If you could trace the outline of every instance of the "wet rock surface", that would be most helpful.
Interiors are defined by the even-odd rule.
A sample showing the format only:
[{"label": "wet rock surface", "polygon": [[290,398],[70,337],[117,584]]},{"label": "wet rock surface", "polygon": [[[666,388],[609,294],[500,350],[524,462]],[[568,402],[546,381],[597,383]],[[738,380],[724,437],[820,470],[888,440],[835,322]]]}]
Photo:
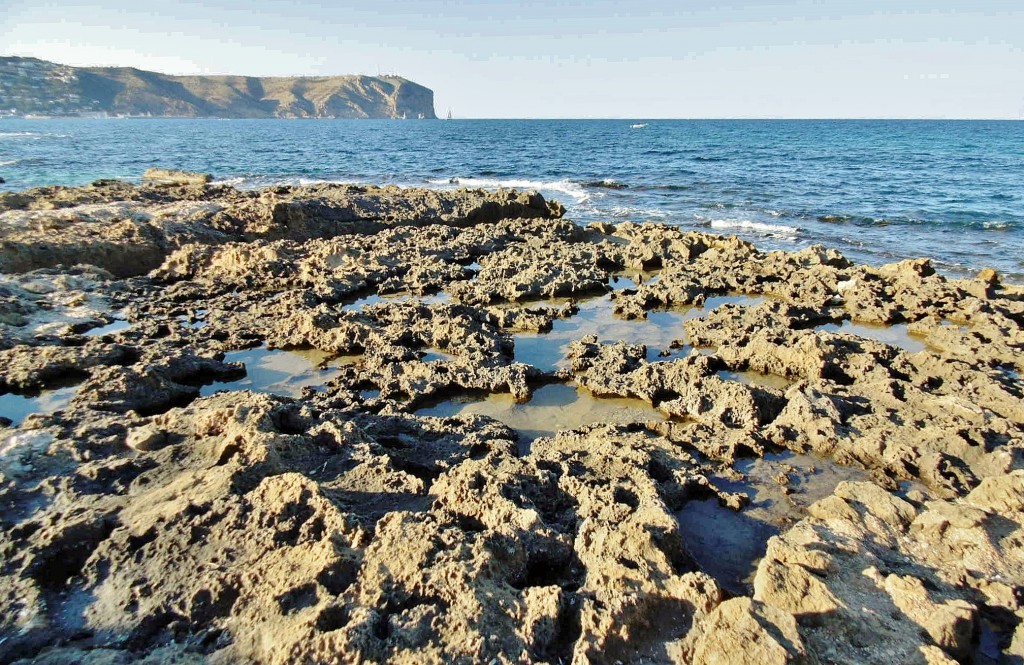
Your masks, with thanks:
[{"label": "wet rock surface", "polygon": [[1024,658],[1024,382],[1024,291],[987,274],[968,280],[946,280],[924,259],[879,267],[859,266],[824,248],[765,253],[735,238],[629,223],[580,226],[561,218],[561,207],[529,192],[446,192],[329,185],[241,192],[188,173],[154,172],[142,186],[118,182],[0,194],[0,406],[24,399],[40,413],[0,415],[0,662],[154,662],[999,663]]}]

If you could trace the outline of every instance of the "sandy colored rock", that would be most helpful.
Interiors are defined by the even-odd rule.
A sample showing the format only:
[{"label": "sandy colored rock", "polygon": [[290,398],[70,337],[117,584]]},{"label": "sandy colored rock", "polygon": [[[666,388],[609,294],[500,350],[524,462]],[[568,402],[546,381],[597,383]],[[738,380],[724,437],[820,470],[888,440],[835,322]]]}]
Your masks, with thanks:
[{"label": "sandy colored rock", "polygon": [[978,272],[977,278],[982,281],[992,285],[997,285],[999,282],[999,275],[993,268],[985,268]]},{"label": "sandy colored rock", "polygon": [[151,451],[157,449],[167,443],[167,434],[159,429],[147,426],[133,429],[129,431],[126,443],[128,447],[138,451]]},{"label": "sandy colored rock", "polygon": [[920,579],[910,576],[889,575],[884,582],[885,589],[893,599],[893,603],[912,620],[922,626],[934,642],[948,653],[959,659],[966,657],[975,628],[976,607],[962,600],[951,600],[940,604],[932,601],[927,590]]},{"label": "sandy colored rock", "polygon": [[[822,246],[768,254],[739,239],[652,224],[573,224],[559,205],[528,192],[439,191],[344,185],[274,187],[250,192],[188,179],[138,185],[114,181],[0,194],[0,398],[41,411],[0,430],[0,662],[366,662],[370,663],[673,662],[941,663],[1019,657],[1024,616],[1024,382],[1021,289],[989,279],[947,280],[926,259],[863,267]],[[531,408],[557,414],[520,432],[482,415],[427,416],[498,395],[529,425]],[[558,416],[605,397],[632,398],[629,417],[568,430]],[[752,542],[709,553],[704,538],[736,525]],[[708,558],[730,559],[749,549],[744,576],[719,571]]]},{"label": "sandy colored rock", "polygon": [[144,180],[170,184],[191,185],[205,185],[210,183],[213,179],[211,175],[200,173],[178,170],[158,168],[149,168],[143,175]]},{"label": "sandy colored rock", "polygon": [[782,611],[747,598],[734,598],[721,604],[690,633],[688,640],[692,644],[691,661],[693,665],[770,664],[812,663],[816,662],[807,652],[800,637],[795,619]]},{"label": "sandy colored rock", "polygon": [[[105,180],[83,188],[42,188],[0,198],[0,271],[14,273],[61,265],[90,264],[122,277],[138,275],[158,267],[170,253],[189,244],[214,245],[260,238],[303,240],[349,234],[375,233],[390,226],[442,222],[463,226],[519,217],[559,218],[564,210],[556,204],[549,204],[539,194],[504,191],[493,193],[476,190],[446,192],[338,185],[315,185],[295,188],[281,187],[261,192],[242,192],[223,185],[210,185],[196,175],[159,171],[160,183],[135,186]],[[49,231],[43,238],[38,231]]]},{"label": "sandy colored rock", "polygon": [[[807,645],[820,658],[835,662],[880,662],[895,656],[917,662],[960,662],[971,654],[981,612],[998,610],[1019,617],[1021,609],[1016,600],[1001,592],[1000,584],[1018,585],[1021,579],[1019,535],[1024,521],[1015,514],[1011,524],[1001,523],[988,504],[991,499],[1018,501],[1022,477],[1017,471],[1009,476],[987,479],[979,489],[959,501],[932,501],[922,506],[912,505],[871,484],[840,484],[834,495],[811,506],[811,516],[771,542],[766,556],[758,568],[754,598],[794,614]],[[829,607],[807,601],[808,592],[828,600]],[[993,550],[993,538],[1006,546],[998,555]],[[837,633],[845,636],[844,642],[835,640]]]}]

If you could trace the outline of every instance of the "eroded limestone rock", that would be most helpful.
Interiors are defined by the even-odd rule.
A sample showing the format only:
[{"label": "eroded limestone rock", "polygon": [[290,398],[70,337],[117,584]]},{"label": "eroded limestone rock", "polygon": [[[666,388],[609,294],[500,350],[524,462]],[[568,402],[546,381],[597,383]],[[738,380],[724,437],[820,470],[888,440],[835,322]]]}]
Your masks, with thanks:
[{"label": "eroded limestone rock", "polygon": [[[7,662],[498,662],[837,662],[967,662],[980,649],[1021,656],[1024,519],[1023,299],[1021,290],[986,273],[972,280],[948,280],[923,259],[878,267],[858,266],[822,246],[767,254],[738,239],[649,224],[576,226],[537,194],[320,185],[242,192],[206,180],[173,175],[137,186],[113,181],[0,195],[0,398],[78,384],[67,406],[0,430],[0,606],[0,660]],[[738,461],[788,449],[865,469],[876,482],[842,483],[822,501],[798,503],[768,542],[750,593],[733,597],[696,562],[676,515],[688,502],[712,500],[712,510],[747,512],[751,497],[736,488]],[[586,426],[524,444],[518,432],[483,416],[427,417],[413,413],[427,403],[482,393],[507,393],[524,409],[538,387],[569,382],[598,395],[639,398],[662,412],[664,420]],[[578,301],[593,297],[631,326],[657,325],[655,312],[682,308],[661,357],[628,340],[581,335],[566,342],[564,368],[546,372],[516,358],[517,334],[539,334],[594,313]],[[244,375],[256,390],[272,390],[275,373],[288,375],[287,353],[306,353],[311,380],[291,398],[229,389]],[[913,351],[865,328],[839,327],[849,321],[905,326]],[[609,285],[623,270],[657,270],[631,288]],[[776,490],[799,493],[798,468],[785,467]],[[227,361],[245,349],[260,351],[247,368]],[[753,295],[758,299],[712,307],[716,296]],[[775,377],[770,383],[742,380],[744,371]]]}]

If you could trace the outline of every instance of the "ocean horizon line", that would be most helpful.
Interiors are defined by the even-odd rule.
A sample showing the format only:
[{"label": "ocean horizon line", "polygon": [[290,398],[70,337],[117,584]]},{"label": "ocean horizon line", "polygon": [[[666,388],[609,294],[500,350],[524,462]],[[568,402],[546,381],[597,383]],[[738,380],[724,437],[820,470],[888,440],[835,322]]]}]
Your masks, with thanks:
[{"label": "ocean horizon line", "polygon": [[[1017,122],[1024,121],[1024,117],[913,117],[887,116],[815,117],[705,116],[682,117],[624,116],[564,117],[556,116],[532,116],[528,117],[468,117],[414,119],[417,121],[570,121],[578,122],[597,121],[639,121],[643,122],[690,121],[815,122],[862,122],[867,121],[890,122]],[[307,117],[303,118],[267,117],[185,116],[144,116],[128,115],[92,116],[0,115],[0,120],[82,120],[86,121],[99,120],[203,120],[286,121],[405,122],[413,119],[391,118],[327,118]]]}]

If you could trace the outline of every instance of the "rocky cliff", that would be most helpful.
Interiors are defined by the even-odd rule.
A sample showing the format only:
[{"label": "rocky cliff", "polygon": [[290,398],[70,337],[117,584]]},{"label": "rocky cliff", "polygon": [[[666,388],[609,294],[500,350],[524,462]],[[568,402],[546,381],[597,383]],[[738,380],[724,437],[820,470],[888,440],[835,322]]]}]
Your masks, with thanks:
[{"label": "rocky cliff", "polygon": [[267,77],[223,76],[174,76],[130,68],[77,68],[30,58],[0,57],[0,115],[89,115],[98,114],[197,117],[262,118],[274,117],[355,118],[434,118],[433,91],[398,76]]}]

